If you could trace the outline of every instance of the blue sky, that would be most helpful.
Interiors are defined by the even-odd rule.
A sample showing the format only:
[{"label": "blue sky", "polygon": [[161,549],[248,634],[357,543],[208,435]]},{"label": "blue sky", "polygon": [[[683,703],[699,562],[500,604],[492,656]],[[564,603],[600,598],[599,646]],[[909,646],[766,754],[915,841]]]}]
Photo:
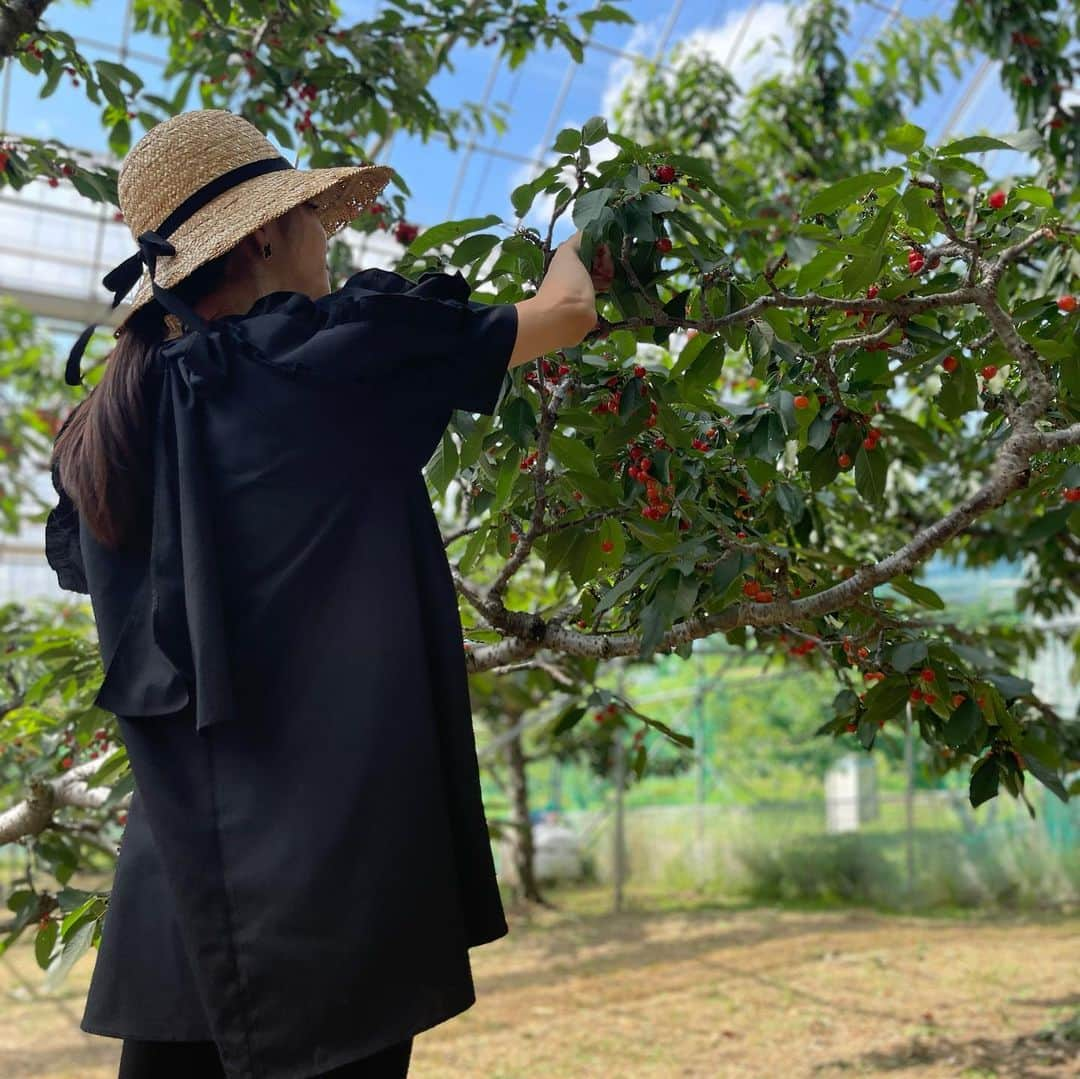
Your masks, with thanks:
[{"label": "blue sky", "polygon": [[[725,60],[733,56],[732,71],[741,83],[776,65],[774,37],[788,45],[791,40],[791,6],[774,0],[752,5],[701,0],[633,0],[626,6],[638,25],[599,24],[595,40],[608,46],[653,56],[659,45],[685,39]],[[606,113],[629,68],[624,60],[598,50],[587,52],[585,64],[572,67],[563,49],[541,50],[514,73],[503,64],[495,75],[490,101],[508,103],[510,129],[503,137],[489,131],[479,142],[508,154],[535,159],[562,126],[579,125],[596,113]],[[383,157],[403,175],[413,191],[408,217],[422,227],[445,219],[493,212],[513,222],[509,193],[536,170],[528,162],[497,157],[481,149],[451,151],[445,143],[398,136]],[[38,82],[15,64],[6,95],[7,130],[58,139],[75,147],[104,151],[106,138],[94,106],[65,80],[50,99],[38,99]],[[942,70],[942,92],[923,103],[909,118],[927,128],[931,142],[937,141],[952,118],[952,136],[978,131],[1003,132],[1014,127],[1013,110],[992,69],[985,74],[965,111],[954,117],[954,107],[980,66],[979,56],[965,64],[961,80]],[[82,39],[120,43],[126,0],[96,0],[88,7],[62,0],[46,9],[49,23]],[[455,71],[442,73],[432,89],[437,99],[447,106],[482,99],[497,58],[496,46],[475,48],[459,47],[452,55]],[[891,4],[858,4],[853,10],[847,53],[863,55],[890,16],[882,8]],[[165,86],[160,65],[136,57],[125,61],[144,78],[151,93]],[[139,33],[129,38],[129,48],[163,58],[163,41]],[[370,15],[376,4],[370,0],[343,3],[343,25]],[[983,163],[995,173],[1020,166],[1020,155],[1004,154]],[[918,16],[934,12],[931,0],[906,0],[904,15]],[[84,43],[86,57],[117,60],[116,51]],[[766,46],[752,61],[746,56],[755,43],[765,40]]]}]

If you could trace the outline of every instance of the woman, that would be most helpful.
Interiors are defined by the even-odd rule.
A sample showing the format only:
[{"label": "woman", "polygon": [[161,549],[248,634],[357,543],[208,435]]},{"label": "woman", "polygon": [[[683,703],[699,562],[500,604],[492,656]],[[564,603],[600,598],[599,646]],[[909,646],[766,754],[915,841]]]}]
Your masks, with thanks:
[{"label": "woman", "polygon": [[[46,525],[47,555],[63,586],[91,596],[106,673],[96,702],[117,715],[136,781],[81,1029],[123,1039],[121,1079],[306,1079],[317,1076],[405,1076],[414,1035],[463,1011],[476,1000],[467,950],[507,933],[484,817],[455,590],[422,472],[455,408],[493,415],[509,368],[580,340],[596,323],[594,287],[610,279],[610,264],[587,271],[578,254],[580,233],[557,250],[537,295],[515,304],[481,304],[461,274],[425,273],[417,283],[390,271],[363,269],[331,292],[326,267],[326,238],[369,206],[393,174],[384,165],[298,171],[248,121],[225,110],[196,110],[157,124],[132,148],[119,174],[120,204],[140,251],[104,278],[117,304],[147,267],[99,384],[64,422],[52,458],[58,502]],[[67,381],[75,383],[89,327],[71,352]]]}]

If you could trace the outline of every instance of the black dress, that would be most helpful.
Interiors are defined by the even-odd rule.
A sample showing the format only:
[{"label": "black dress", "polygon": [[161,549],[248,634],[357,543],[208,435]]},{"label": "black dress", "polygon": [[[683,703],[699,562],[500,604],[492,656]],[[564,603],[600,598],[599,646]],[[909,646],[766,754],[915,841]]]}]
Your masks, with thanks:
[{"label": "black dress", "polygon": [[457,601],[422,472],[455,408],[492,415],[500,398],[517,332],[516,307],[475,301],[462,274],[425,273],[417,284],[392,271],[367,269],[318,301],[288,290],[265,295],[244,315],[228,316],[158,347],[145,388],[153,426],[153,524],[149,556],[118,555],[96,543],[63,490],[46,526],[46,552],[62,587],[91,594],[106,674],[96,703],[117,715],[136,783],[81,1029],[92,1033],[149,1040],[214,1040],[229,1079],[303,1079],[368,1055],[451,1018],[476,1001],[467,949],[507,934],[482,802]]}]

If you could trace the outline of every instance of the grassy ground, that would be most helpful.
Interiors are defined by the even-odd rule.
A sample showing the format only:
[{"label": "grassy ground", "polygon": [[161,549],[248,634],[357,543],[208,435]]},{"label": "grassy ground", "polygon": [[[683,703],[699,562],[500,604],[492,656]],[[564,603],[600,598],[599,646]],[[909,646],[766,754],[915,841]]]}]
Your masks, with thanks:
[{"label": "grassy ground", "polygon": [[[1050,1033],[1080,1009],[1080,919],[1061,916],[901,917],[867,911],[751,908],[631,893],[626,911],[613,916],[608,894],[590,889],[555,894],[558,911],[510,911],[510,936],[471,952],[478,996],[473,1008],[416,1038],[410,1077],[423,1079],[742,1079],[868,1075],[899,1077],[1074,1077],[1080,1074],[1080,1042]],[[0,958],[0,1074],[6,1079],[115,1079],[119,1042],[84,1034],[77,1028],[94,954],[81,960],[61,992],[45,998],[30,948],[19,945]]]}]

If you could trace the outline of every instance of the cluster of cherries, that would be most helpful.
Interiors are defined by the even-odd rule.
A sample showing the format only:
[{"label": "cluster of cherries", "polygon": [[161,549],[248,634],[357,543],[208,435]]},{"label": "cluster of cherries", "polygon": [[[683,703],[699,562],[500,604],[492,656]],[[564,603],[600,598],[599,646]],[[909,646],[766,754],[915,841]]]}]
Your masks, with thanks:
[{"label": "cluster of cherries", "polygon": [[[541,361],[541,365],[544,379],[554,384],[571,371],[568,364],[563,363],[556,365],[545,357]],[[525,381],[535,385],[538,376],[531,367],[524,375]]]},{"label": "cluster of cherries", "polygon": [[[618,708],[614,702],[609,702],[604,708],[594,713],[594,721],[598,724],[603,724],[614,720],[618,714]],[[640,727],[633,735],[633,742],[635,747],[642,742],[645,734],[644,727]]]},{"label": "cluster of cherries", "polygon": [[[626,473],[637,482],[644,483],[647,505],[642,508],[640,516],[657,521],[671,511],[671,503],[665,499],[674,496],[674,484],[668,483],[662,487],[657,479],[651,475],[652,461],[643,447],[635,443],[630,446],[629,453],[631,463]],[[654,444],[656,448],[662,448],[668,445],[661,435]],[[690,526],[688,521],[681,519],[679,523],[680,530],[684,530]]]},{"label": "cluster of cherries", "polygon": [[[108,732],[105,728],[99,728],[93,735],[92,744],[96,743],[98,748],[93,749],[89,754],[89,759],[94,759],[105,754],[110,740]],[[63,741],[69,748],[69,753],[62,758],[61,767],[66,770],[73,766],[74,760],[72,754],[75,750],[76,739],[72,730],[68,729],[63,732]]]},{"label": "cluster of cherries", "polygon": [[[419,226],[400,220],[394,225],[393,234],[396,241],[404,246],[410,245],[419,233]],[[378,228],[384,231],[389,227],[383,216],[389,208],[384,204],[376,201],[368,205],[368,214],[378,218],[376,223]]]},{"label": "cluster of cherries", "polygon": [[[591,413],[598,414],[608,412],[617,415],[621,398],[621,391],[618,387],[619,376],[611,376],[604,384],[613,391],[607,399],[600,402],[591,409]],[[649,399],[649,407],[650,415],[642,424],[646,427],[654,427],[657,421],[658,406],[654,399]],[[647,374],[646,370],[643,366],[639,365],[634,367],[634,376],[644,380]],[[642,391],[643,396],[648,397],[648,390],[647,385],[643,380]]]}]

